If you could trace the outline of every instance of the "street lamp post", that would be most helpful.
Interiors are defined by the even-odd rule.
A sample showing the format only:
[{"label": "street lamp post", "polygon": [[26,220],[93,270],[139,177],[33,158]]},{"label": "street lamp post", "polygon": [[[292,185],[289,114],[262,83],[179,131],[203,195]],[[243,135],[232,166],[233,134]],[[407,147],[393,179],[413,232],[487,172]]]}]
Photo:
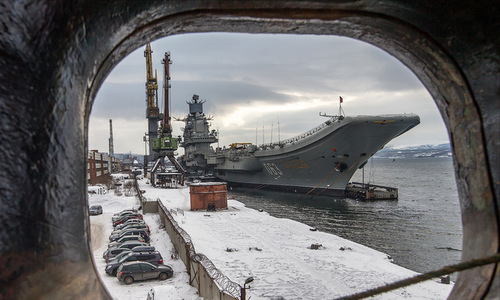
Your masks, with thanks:
[{"label": "street lamp post", "polygon": [[249,289],[250,287],[247,288],[247,284],[249,284],[254,281],[254,278],[252,277],[250,277],[245,280],[244,285],[241,289],[241,300],[246,300],[246,289]]},{"label": "street lamp post", "polygon": [[145,153],[143,163],[144,161],[144,170],[143,172],[144,178],[147,178],[147,170],[148,158],[149,158],[147,154],[147,134],[145,133],[144,137],[143,135],[143,140],[145,144]]}]

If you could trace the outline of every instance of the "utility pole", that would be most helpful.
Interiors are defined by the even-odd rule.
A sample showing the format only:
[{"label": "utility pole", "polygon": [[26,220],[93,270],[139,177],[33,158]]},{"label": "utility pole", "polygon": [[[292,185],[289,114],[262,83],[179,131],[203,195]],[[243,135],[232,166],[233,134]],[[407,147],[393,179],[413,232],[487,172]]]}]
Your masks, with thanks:
[{"label": "utility pole", "polygon": [[109,124],[110,128],[109,147],[109,157],[108,168],[108,172],[111,174],[113,171],[113,163],[114,151],[113,138],[112,123],[112,119],[109,120],[110,126]]}]

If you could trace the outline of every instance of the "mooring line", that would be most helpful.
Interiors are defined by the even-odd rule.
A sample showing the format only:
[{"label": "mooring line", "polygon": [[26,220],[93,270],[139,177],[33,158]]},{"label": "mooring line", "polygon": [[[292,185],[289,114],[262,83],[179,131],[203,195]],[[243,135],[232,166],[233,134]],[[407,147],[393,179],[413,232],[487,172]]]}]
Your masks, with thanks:
[{"label": "mooring line", "polygon": [[316,189],[319,185],[325,181],[340,165],[347,156],[344,155],[344,157],[342,159],[328,175],[320,182],[313,188],[307,192],[304,196],[306,196]]},{"label": "mooring line", "polygon": [[447,266],[440,269],[422,274],[409,278],[394,282],[390,284],[367,290],[366,291],[333,299],[336,300],[353,300],[362,299],[395,290],[404,287],[416,284],[434,278],[445,275],[448,275],[459,271],[463,271],[472,268],[500,262],[500,252],[494,255],[470,260],[469,261]]},{"label": "mooring line", "polygon": [[319,192],[313,195],[315,195],[316,196],[322,194],[326,189],[327,191],[328,187],[333,185],[337,182],[347,173],[355,166],[364,155],[360,155],[358,159],[352,164],[346,172],[342,172],[344,173],[339,177],[331,184]]}]

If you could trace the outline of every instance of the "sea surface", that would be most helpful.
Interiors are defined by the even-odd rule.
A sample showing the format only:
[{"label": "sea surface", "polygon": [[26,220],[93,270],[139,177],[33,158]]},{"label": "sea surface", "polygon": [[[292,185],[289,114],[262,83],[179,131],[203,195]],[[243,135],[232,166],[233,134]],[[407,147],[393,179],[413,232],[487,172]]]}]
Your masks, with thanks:
[{"label": "sea surface", "polygon": [[[425,272],[435,270],[441,267],[459,262],[461,257],[462,241],[462,233],[461,216],[452,158],[418,158],[394,159],[373,158],[365,167],[365,182],[399,188],[399,201],[378,201],[366,202],[349,199],[315,196],[240,188],[231,190],[228,195],[254,209],[261,209],[276,217],[292,219],[304,223],[321,231],[331,233],[386,253],[392,256],[394,263],[418,272]],[[361,182],[363,173],[359,170],[351,180]],[[453,274],[452,279],[457,277]]]}]

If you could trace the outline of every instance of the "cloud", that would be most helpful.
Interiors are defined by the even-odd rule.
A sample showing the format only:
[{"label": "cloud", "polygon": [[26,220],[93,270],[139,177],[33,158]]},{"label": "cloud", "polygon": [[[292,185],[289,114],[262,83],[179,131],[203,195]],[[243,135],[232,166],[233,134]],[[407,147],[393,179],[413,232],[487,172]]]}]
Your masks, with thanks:
[{"label": "cloud", "polygon": [[[161,60],[165,51],[170,51],[173,62],[171,69],[171,111],[173,116],[183,116],[187,114],[188,107],[186,103],[195,94],[206,100],[204,107],[205,113],[215,116],[212,125],[221,131],[221,144],[248,141],[262,141],[262,127],[264,126],[264,140],[270,141],[273,126],[273,140],[278,138],[277,122],[279,118],[281,139],[287,138],[308,130],[326,120],[317,114],[321,112],[334,114],[338,112],[339,96],[344,98],[344,109],[348,115],[368,114],[415,113],[420,115],[422,124],[393,142],[406,144],[407,140],[428,144],[430,140],[447,140],[447,133],[433,100],[415,75],[392,56],[373,46],[353,39],[334,36],[213,33],[175,35],[152,42],[154,68],[158,69],[159,87],[163,85]],[[132,53],[112,71],[98,93],[92,110],[90,135],[109,136],[109,119],[119,119],[134,125],[115,126],[115,132],[126,131],[129,142],[115,148],[117,152],[144,152],[142,138],[147,126],[145,92],[146,71],[143,46]],[[174,135],[182,135],[180,122],[174,122]],[[107,150],[107,137],[105,143],[95,144],[96,148]],[[158,97],[162,104],[163,92],[161,87]],[[91,138],[89,144],[94,145],[95,138]]]},{"label": "cloud", "polygon": [[125,117],[137,120],[142,119],[146,120],[145,117],[146,106],[145,91],[145,87],[144,83],[105,83],[101,88],[94,102],[91,113],[91,118],[116,118]]}]

